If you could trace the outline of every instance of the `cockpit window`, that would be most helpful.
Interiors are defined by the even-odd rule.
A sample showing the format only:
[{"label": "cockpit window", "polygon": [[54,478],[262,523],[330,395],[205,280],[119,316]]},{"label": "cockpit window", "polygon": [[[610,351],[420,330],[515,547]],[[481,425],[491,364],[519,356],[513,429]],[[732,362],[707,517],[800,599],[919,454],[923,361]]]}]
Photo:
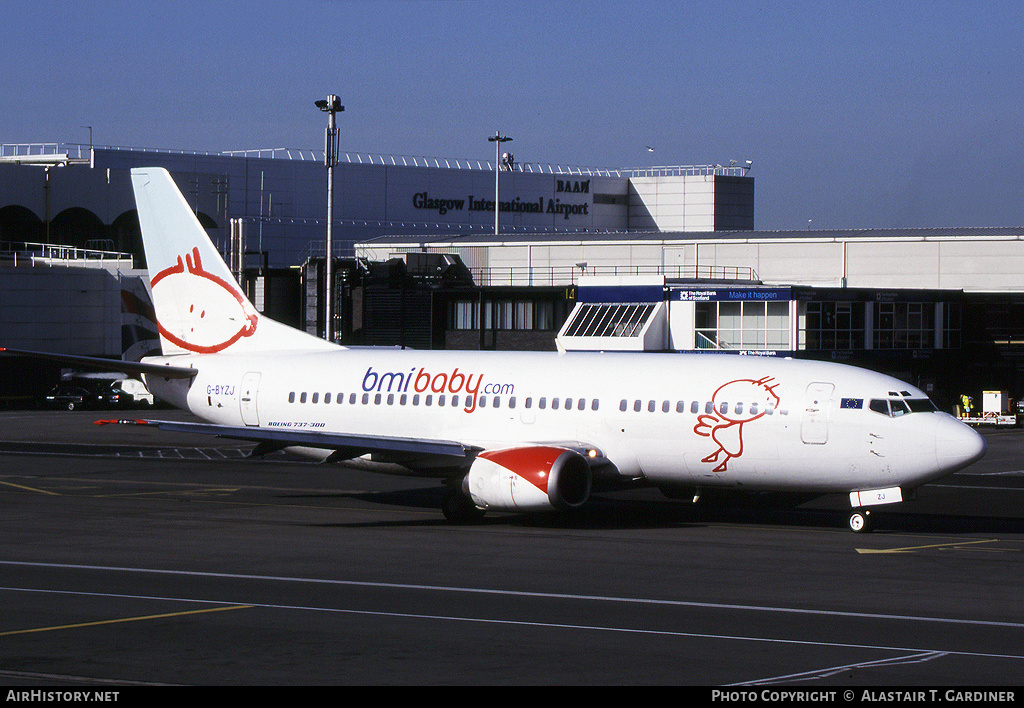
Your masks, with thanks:
[{"label": "cockpit window", "polygon": [[869,403],[869,409],[875,412],[892,417],[897,417],[911,413],[934,412],[938,410],[934,403],[928,398],[893,398],[889,399],[872,399]]},{"label": "cockpit window", "polygon": [[925,398],[921,399],[907,399],[907,402],[912,412],[935,412],[938,410],[934,403],[929,398]]},{"label": "cockpit window", "polygon": [[893,417],[897,417],[906,414],[910,412],[909,406],[901,399],[894,399],[889,401],[891,414]]}]

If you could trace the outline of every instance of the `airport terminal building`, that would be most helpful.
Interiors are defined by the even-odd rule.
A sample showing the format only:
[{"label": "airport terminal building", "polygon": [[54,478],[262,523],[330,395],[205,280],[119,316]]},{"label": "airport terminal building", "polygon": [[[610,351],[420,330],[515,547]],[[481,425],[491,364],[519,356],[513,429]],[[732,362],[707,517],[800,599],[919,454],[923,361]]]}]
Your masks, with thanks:
[{"label": "airport terminal building", "polygon": [[[799,356],[847,361],[894,373],[931,391],[943,402],[992,388],[1024,395],[1024,228],[768,232],[754,229],[754,181],[746,166],[670,167],[616,170],[517,162],[510,156],[494,162],[344,154],[334,176],[335,331],[343,343],[455,348],[723,351],[744,355]],[[0,313],[7,346],[113,356],[138,353],[153,343],[146,313],[146,278],[128,171],[135,166],[166,167],[259,309],[287,323],[322,334],[327,189],[322,153],[282,150],[211,154],[49,145],[4,145],[0,160]]]}]

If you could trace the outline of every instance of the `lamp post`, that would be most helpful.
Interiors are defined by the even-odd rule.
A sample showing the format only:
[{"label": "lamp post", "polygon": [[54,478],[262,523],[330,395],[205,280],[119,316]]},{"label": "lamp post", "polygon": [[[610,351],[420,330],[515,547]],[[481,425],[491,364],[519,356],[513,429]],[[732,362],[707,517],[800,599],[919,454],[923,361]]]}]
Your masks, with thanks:
[{"label": "lamp post", "polygon": [[495,235],[499,234],[499,214],[500,210],[499,193],[500,155],[500,149],[501,143],[512,141],[511,137],[501,135],[497,130],[495,135],[488,137],[488,141],[495,143],[496,150],[495,169]]},{"label": "lamp post", "polygon": [[340,99],[335,95],[328,95],[327,99],[316,101],[315,105],[321,110],[328,114],[328,125],[325,135],[325,164],[327,168],[327,218],[325,272],[325,340],[334,341],[333,312],[333,242],[332,237],[333,215],[333,172],[338,160],[338,131],[335,124],[335,113],[344,111],[344,107],[340,103]]}]

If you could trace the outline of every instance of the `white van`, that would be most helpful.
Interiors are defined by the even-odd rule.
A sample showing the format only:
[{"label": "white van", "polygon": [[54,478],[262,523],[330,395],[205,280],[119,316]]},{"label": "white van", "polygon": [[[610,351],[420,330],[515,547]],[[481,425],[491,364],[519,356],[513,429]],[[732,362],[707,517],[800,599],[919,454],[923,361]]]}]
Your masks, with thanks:
[{"label": "white van", "polygon": [[150,406],[154,404],[154,397],[142,382],[136,379],[122,379],[114,382],[111,388],[119,389],[130,396],[134,405]]}]

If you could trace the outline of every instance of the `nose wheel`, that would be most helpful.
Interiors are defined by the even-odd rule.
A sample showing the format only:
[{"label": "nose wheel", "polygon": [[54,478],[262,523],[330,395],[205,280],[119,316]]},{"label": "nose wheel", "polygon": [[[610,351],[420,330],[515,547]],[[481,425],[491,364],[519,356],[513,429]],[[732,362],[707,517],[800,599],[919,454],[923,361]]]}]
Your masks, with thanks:
[{"label": "nose wheel", "polygon": [[873,519],[870,511],[863,509],[855,509],[850,515],[848,522],[849,529],[856,533],[866,533],[871,531],[873,527]]}]

